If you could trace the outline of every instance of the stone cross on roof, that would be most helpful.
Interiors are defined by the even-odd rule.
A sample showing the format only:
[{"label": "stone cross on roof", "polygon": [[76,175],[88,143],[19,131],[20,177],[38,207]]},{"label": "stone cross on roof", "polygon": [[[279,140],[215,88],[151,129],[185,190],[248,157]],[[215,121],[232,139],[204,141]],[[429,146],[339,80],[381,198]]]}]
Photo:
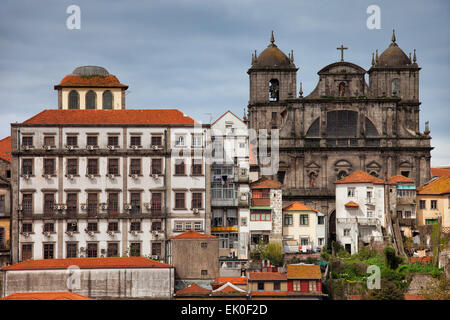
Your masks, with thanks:
[{"label": "stone cross on roof", "polygon": [[342,45],[339,47],[335,49],[340,50],[341,50],[341,62],[345,61],[344,60],[344,50],[347,50],[348,48],[349,47],[345,47]]}]

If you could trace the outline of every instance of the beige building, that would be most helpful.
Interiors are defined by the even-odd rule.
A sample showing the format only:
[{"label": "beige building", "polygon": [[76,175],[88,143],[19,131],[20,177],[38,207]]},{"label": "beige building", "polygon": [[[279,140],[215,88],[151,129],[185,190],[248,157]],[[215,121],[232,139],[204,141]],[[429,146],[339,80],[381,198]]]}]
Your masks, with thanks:
[{"label": "beige building", "polygon": [[430,182],[419,187],[417,194],[417,202],[418,206],[417,211],[417,217],[418,225],[420,226],[434,224],[441,220],[442,230],[445,233],[450,233],[450,177],[446,176],[442,176],[437,178],[433,178]]},{"label": "beige building", "polygon": [[295,243],[301,251],[311,251],[314,247],[321,246],[325,243],[325,239],[317,237],[319,227],[324,224],[324,215],[319,221],[319,215],[318,211],[303,204],[297,201],[295,201],[283,209],[283,239],[285,243],[289,242],[290,246],[292,246],[291,242],[295,242]]},{"label": "beige building", "polygon": [[11,208],[11,187],[10,183],[11,173],[10,165],[11,157],[11,138],[9,137],[0,140],[0,267],[10,263],[11,257],[10,230]]}]

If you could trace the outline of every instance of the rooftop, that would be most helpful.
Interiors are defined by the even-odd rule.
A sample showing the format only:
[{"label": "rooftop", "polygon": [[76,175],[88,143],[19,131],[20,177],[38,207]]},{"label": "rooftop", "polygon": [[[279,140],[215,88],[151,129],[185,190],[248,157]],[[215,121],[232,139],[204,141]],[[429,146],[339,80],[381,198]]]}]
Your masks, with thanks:
[{"label": "rooftop", "polygon": [[430,182],[421,186],[417,189],[418,193],[418,195],[437,195],[446,194],[450,193],[450,177],[446,176],[442,176],[440,177],[432,179]]},{"label": "rooftop", "polygon": [[431,176],[433,177],[447,176],[449,176],[450,178],[450,168],[431,168]]},{"label": "rooftop", "polygon": [[404,175],[396,175],[389,178],[388,179],[386,183],[389,184],[406,183],[414,183],[414,182],[411,178],[403,176]]},{"label": "rooftop", "polygon": [[248,275],[248,280],[251,281],[277,281],[281,280],[282,281],[286,281],[287,279],[287,275],[283,273],[275,272],[249,272]]},{"label": "rooftop", "polygon": [[317,210],[309,207],[300,202],[296,201],[285,207],[284,208],[283,210],[288,211],[312,211],[317,212]]},{"label": "rooftop", "polygon": [[214,285],[222,285],[228,282],[229,282],[235,285],[246,285],[248,281],[247,277],[241,276],[243,277],[219,277],[215,278],[213,283],[211,284]]},{"label": "rooftop", "polygon": [[263,176],[263,177],[256,181],[250,184],[251,189],[274,189],[281,188],[281,183],[277,181],[271,180],[268,178]]},{"label": "rooftop", "polygon": [[0,270],[37,270],[60,269],[66,269],[71,266],[76,266],[82,269],[100,269],[123,268],[171,268],[174,266],[143,257],[107,257],[103,258],[78,258],[56,259],[28,260],[19,263],[4,267]]},{"label": "rooftop", "polygon": [[211,291],[202,287],[201,287],[195,283],[191,283],[190,285],[182,289],[176,291],[176,295],[208,295],[210,292]]},{"label": "rooftop", "polygon": [[383,180],[375,177],[361,170],[357,170],[340,180],[333,182],[336,184],[341,184],[360,183],[384,184],[386,182]]},{"label": "rooftop", "polygon": [[212,235],[200,233],[192,230],[190,230],[176,236],[174,236],[170,238],[171,240],[174,239],[215,239],[216,237]]},{"label": "rooftop", "polygon": [[11,162],[11,138],[10,136],[0,140],[0,158],[6,160],[6,161]]},{"label": "rooftop", "polygon": [[128,110],[124,109],[118,110],[55,110],[45,110],[37,114],[31,118],[23,122],[23,124],[78,124],[82,125],[91,124],[122,124],[149,125],[153,124],[162,125],[170,125],[195,124],[196,122],[191,118],[184,115],[181,111],[174,109],[138,109]]},{"label": "rooftop", "polygon": [[344,205],[346,206],[344,207],[357,208],[360,206],[358,204],[352,201],[350,201]]},{"label": "rooftop", "polygon": [[12,294],[0,299],[1,300],[94,300],[94,299],[70,292],[26,292],[22,293],[16,293]]},{"label": "rooftop", "polygon": [[322,276],[319,265],[291,264],[287,266],[287,278],[290,279],[321,279]]},{"label": "rooftop", "polygon": [[126,89],[129,87],[127,85],[121,84],[117,77],[110,74],[105,68],[97,66],[80,66],[75,69],[72,73],[64,77],[59,84],[54,87],[55,89],[59,89],[63,87],[99,87],[122,88]]}]

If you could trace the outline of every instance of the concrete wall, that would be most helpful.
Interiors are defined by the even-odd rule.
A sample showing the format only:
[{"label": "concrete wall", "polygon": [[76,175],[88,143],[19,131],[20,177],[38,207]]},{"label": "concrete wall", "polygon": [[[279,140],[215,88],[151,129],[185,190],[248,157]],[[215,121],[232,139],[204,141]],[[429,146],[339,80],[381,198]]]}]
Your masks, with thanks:
[{"label": "concrete wall", "polygon": [[[68,291],[68,279],[76,280],[73,282],[73,292],[82,295],[98,299],[109,299],[113,298],[118,299],[170,299],[174,292],[174,268],[140,268],[138,269],[80,269],[71,273],[69,270],[30,270],[4,271],[6,274],[6,280],[4,296],[19,292],[23,292]],[[78,290],[76,278],[80,280]]]},{"label": "concrete wall", "polygon": [[[176,268],[176,278],[184,280],[195,279],[213,279],[219,276],[219,242],[218,238],[203,238],[198,239],[171,239],[171,254],[172,260],[171,264]],[[207,270],[207,274],[203,276],[201,270]],[[207,247],[202,247],[202,243],[206,243]]]}]

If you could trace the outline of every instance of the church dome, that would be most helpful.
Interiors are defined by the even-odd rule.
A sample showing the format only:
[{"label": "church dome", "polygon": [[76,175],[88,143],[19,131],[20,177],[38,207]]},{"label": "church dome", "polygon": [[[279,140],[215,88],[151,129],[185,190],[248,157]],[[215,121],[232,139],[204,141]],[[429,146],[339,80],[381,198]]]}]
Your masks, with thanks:
[{"label": "church dome", "polygon": [[376,65],[378,67],[400,67],[404,66],[411,65],[411,62],[407,55],[400,49],[396,43],[395,33],[393,33],[392,42],[386,50],[381,54],[377,60]]},{"label": "church dome", "polygon": [[272,31],[271,42],[266,49],[261,52],[257,57],[255,54],[252,64],[252,68],[295,68],[294,64],[290,57],[286,56],[274,43],[274,37]]},{"label": "church dome", "polygon": [[72,73],[72,75],[81,76],[107,76],[109,75],[108,71],[104,68],[99,66],[82,66],[75,68]]}]

